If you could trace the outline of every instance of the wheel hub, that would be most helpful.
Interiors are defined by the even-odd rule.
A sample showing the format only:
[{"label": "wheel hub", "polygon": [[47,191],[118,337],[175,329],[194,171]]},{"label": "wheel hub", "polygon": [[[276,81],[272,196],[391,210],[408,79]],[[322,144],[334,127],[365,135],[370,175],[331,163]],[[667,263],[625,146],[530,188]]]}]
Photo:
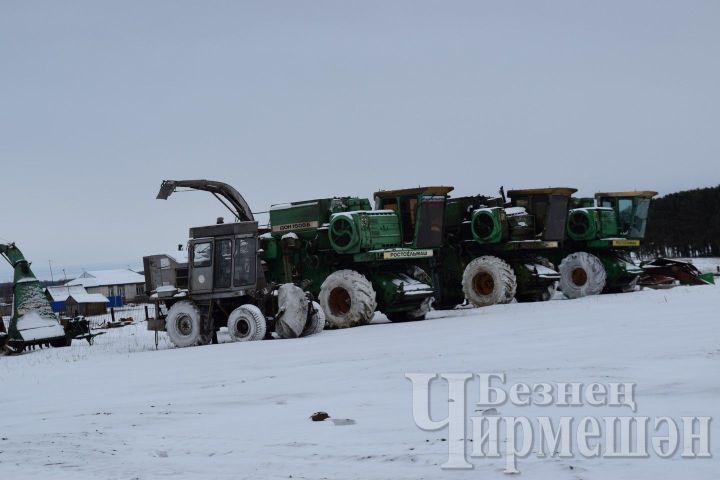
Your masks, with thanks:
[{"label": "wheel hub", "polygon": [[572,271],[571,276],[573,283],[578,286],[584,286],[587,282],[588,278],[587,273],[583,268],[577,267]]},{"label": "wheel hub", "polygon": [[329,306],[332,314],[340,316],[345,315],[350,311],[351,303],[351,298],[348,291],[343,288],[337,287],[330,292],[328,299]]},{"label": "wheel hub", "polygon": [[244,319],[240,319],[236,324],[236,331],[239,336],[243,337],[247,336],[250,330],[250,326],[248,322]]},{"label": "wheel hub", "polygon": [[180,333],[185,336],[190,335],[192,331],[192,322],[189,316],[185,315],[181,315],[177,320],[177,328]]},{"label": "wheel hub", "polygon": [[475,275],[472,282],[474,290],[478,293],[482,295],[491,295],[495,288],[495,283],[493,277],[488,272],[482,272]]}]

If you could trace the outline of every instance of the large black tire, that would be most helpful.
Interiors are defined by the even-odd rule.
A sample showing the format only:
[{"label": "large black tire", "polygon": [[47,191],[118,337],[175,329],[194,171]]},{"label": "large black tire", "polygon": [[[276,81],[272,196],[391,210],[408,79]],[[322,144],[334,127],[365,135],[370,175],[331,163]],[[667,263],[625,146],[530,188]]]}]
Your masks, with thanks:
[{"label": "large black tire", "polygon": [[291,283],[286,283],[279,286],[277,296],[279,312],[275,322],[275,332],[278,337],[282,339],[291,339],[300,337],[308,322],[308,315],[310,308],[310,302],[306,293],[303,289]]},{"label": "large black tire", "polygon": [[375,292],[369,280],[357,272],[350,270],[341,270],[333,273],[326,278],[321,287],[319,295],[319,300],[326,317],[326,324],[328,328],[345,328],[368,324],[372,319],[377,305]]},{"label": "large black tire", "polygon": [[232,340],[240,342],[247,341],[256,341],[265,338],[267,330],[267,325],[265,317],[257,306],[250,304],[245,304],[233,310],[229,315],[227,324],[228,332]]},{"label": "large black tire", "polygon": [[462,280],[462,286],[466,299],[478,307],[510,303],[515,296],[517,285],[517,280],[514,272],[508,263],[498,257],[490,256],[482,256],[471,261],[464,270]]},{"label": "large black tire", "polygon": [[321,332],[325,327],[326,322],[326,318],[324,313],[320,304],[316,302],[312,302],[312,305],[314,312],[310,314],[307,322],[300,336],[303,337],[313,335]]},{"label": "large black tire", "polygon": [[205,325],[203,325],[201,312],[193,302],[188,300],[182,300],[172,305],[168,311],[166,318],[166,331],[172,344],[178,347],[185,347],[208,344],[207,335]]},{"label": "large black tire", "polygon": [[567,298],[573,299],[591,295],[596,295],[601,293],[605,287],[607,276],[606,272],[602,263],[598,257],[586,252],[577,252],[571,254],[564,258],[560,264],[559,270],[560,274],[560,289]]}]

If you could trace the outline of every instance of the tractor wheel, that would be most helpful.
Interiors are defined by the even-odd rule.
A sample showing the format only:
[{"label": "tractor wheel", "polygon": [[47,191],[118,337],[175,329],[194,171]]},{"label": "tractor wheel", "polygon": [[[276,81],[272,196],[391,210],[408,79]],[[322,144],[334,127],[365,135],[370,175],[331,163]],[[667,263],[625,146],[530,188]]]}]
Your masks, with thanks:
[{"label": "tractor wheel", "polygon": [[396,312],[389,312],[385,313],[386,317],[392,322],[398,323],[402,322],[417,321],[424,320],[431,307],[432,298],[428,298],[421,303],[416,309],[408,311]]},{"label": "tractor wheel", "polygon": [[232,340],[240,342],[261,340],[265,337],[267,330],[267,325],[266,320],[260,309],[256,306],[251,304],[247,304],[234,309],[230,314],[227,321],[228,332]]},{"label": "tractor wheel", "polygon": [[559,267],[560,275],[560,289],[566,297],[573,299],[591,295],[596,295],[601,293],[606,283],[606,272],[600,259],[596,256],[586,252],[577,252],[569,255],[562,260]]},{"label": "tractor wheel", "polygon": [[326,278],[321,287],[319,295],[319,300],[326,317],[326,323],[329,328],[345,328],[368,324],[372,318],[377,305],[375,292],[369,280],[358,272],[350,270],[341,270],[333,273]]},{"label": "tractor wheel", "polygon": [[503,304],[511,302],[515,295],[517,286],[516,276],[510,265],[500,258],[492,256],[482,256],[471,261],[464,270],[462,280],[462,287],[466,298],[477,307],[487,306],[497,304]]},{"label": "tractor wheel", "polygon": [[316,302],[312,302],[312,306],[314,310],[314,313],[311,313],[305,327],[302,332],[300,336],[303,337],[313,335],[319,333],[324,329],[326,321],[325,315],[320,304]]},{"label": "tractor wheel", "polygon": [[203,334],[203,325],[201,312],[193,302],[188,300],[183,300],[172,305],[168,311],[166,319],[166,331],[172,344],[178,347],[186,347],[206,344],[206,335]]}]

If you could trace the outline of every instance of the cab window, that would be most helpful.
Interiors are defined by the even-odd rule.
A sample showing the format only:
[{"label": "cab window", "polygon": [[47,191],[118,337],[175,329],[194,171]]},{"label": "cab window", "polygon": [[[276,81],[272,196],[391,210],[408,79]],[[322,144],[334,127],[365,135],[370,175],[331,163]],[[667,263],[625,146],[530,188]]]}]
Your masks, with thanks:
[{"label": "cab window", "polygon": [[215,241],[215,253],[214,284],[214,288],[228,288],[231,286],[232,266],[232,239],[223,239]]},{"label": "cab window", "polygon": [[204,242],[200,243],[196,243],[193,247],[193,267],[206,267],[212,265],[212,250],[213,250],[211,242]]},{"label": "cab window", "polygon": [[235,240],[234,263],[235,261],[233,284],[237,287],[256,284],[256,268],[257,262],[255,240],[254,238],[238,238]]},{"label": "cab window", "polygon": [[621,230],[623,233],[627,233],[631,227],[633,222],[633,203],[631,199],[623,199],[618,200],[618,215],[620,220]]},{"label": "cab window", "polygon": [[445,197],[440,196],[423,196],[420,205],[420,215],[416,243],[416,247],[421,248],[435,248],[441,246],[444,220]]},{"label": "cab window", "polygon": [[400,213],[403,238],[403,242],[409,243],[413,242],[415,233],[416,213],[418,200],[415,196],[410,198],[403,198],[401,201],[402,208]]}]

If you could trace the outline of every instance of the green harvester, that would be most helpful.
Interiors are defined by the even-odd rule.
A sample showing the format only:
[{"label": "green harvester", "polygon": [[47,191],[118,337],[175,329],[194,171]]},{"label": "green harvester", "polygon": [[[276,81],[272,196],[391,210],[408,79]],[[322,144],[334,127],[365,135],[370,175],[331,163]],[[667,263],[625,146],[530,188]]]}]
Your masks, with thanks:
[{"label": "green harvester", "polygon": [[501,197],[471,196],[448,199],[445,214],[445,227],[443,247],[439,250],[433,276],[436,292],[435,309],[452,308],[466,299],[476,306],[509,303],[515,298],[519,301],[542,301],[552,299],[559,276],[548,256],[559,249],[562,244],[570,197],[576,190],[567,187],[508,191],[509,202],[501,188]]},{"label": "green harvester", "polygon": [[270,229],[260,237],[267,280],[273,282],[292,282],[301,285],[319,299],[329,327],[342,328],[369,323],[376,309],[382,311],[392,322],[424,319],[435,292],[428,271],[433,260],[434,250],[442,245],[444,211],[447,194],[453,188],[440,186],[376,192],[374,209],[368,199],[356,197],[336,197],[302,201],[272,206],[270,212]]},{"label": "green harvester", "polygon": [[560,288],[567,297],[574,298],[602,293],[615,293],[633,290],[642,271],[632,260],[631,252],[639,247],[645,235],[649,210],[652,198],[658,193],[653,191],[634,191],[630,192],[611,192],[597,193],[594,198],[581,198],[573,199],[567,220],[566,239],[561,254],[552,256],[554,260],[559,261],[560,279]]}]

